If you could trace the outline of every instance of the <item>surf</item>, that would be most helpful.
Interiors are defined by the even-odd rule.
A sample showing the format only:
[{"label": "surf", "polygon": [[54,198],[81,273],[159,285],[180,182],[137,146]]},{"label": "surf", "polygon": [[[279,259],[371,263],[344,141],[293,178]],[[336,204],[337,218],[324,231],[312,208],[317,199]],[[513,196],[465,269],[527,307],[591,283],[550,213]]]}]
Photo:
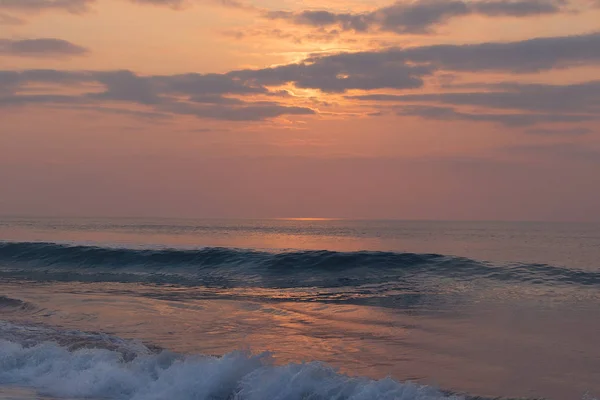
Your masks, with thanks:
[{"label": "surf", "polygon": [[192,354],[187,355],[149,348],[138,342],[111,337],[107,335],[72,331],[62,336],[62,346],[53,340],[61,336],[61,331],[40,327],[26,327],[3,323],[0,328],[4,338],[11,336],[12,340],[0,340],[0,384],[33,388],[45,395],[68,398],[96,398],[122,400],[156,400],[168,398],[198,400],[307,400],[463,400],[463,396],[447,394],[433,387],[386,378],[379,380],[348,376],[321,362],[295,363],[276,365],[269,353],[253,354],[248,351],[236,351],[220,356]]},{"label": "surf", "polygon": [[567,285],[600,286],[600,272],[589,271],[542,264],[515,263],[499,264],[448,255],[373,251],[341,252],[324,250],[286,251],[263,251],[232,248],[206,247],[193,249],[108,247],[44,242],[0,242],[0,277],[39,281],[112,282],[162,284],[234,288],[239,287],[289,288],[304,287],[330,288],[343,287],[354,287],[392,282],[401,283],[416,278],[435,277],[466,281],[481,279],[493,281],[521,282],[544,285],[558,284]]}]

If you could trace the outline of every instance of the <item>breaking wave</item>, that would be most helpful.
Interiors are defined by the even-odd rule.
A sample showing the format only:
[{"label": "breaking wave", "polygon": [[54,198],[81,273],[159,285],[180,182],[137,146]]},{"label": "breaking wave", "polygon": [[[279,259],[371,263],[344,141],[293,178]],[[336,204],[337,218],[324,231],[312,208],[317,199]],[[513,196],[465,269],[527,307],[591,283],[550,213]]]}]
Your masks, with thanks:
[{"label": "breaking wave", "polygon": [[203,248],[191,250],[177,249],[133,249],[32,242],[0,242],[0,277],[41,281],[128,282],[216,287],[257,287],[274,288],[319,287],[325,288],[346,287],[393,282],[401,282],[406,279],[436,277],[464,280],[482,279],[525,282],[535,284],[559,284],[593,286],[600,285],[600,273],[540,264],[517,263],[500,265],[465,258],[435,254],[360,251],[356,252],[303,251],[272,252],[224,248]]},{"label": "breaking wave", "polygon": [[[104,335],[74,331],[62,333],[49,328],[21,326],[0,322],[0,329],[3,339],[10,336],[11,340],[0,340],[0,385],[13,385],[34,388],[46,395],[70,398],[88,398],[146,400],[173,398],[179,400],[330,400],[459,400],[463,397],[445,393],[435,388],[414,383],[401,383],[389,378],[378,380],[347,376],[320,362],[274,366],[269,353],[254,355],[247,352],[232,352],[221,357],[197,355],[185,355],[151,349],[142,344]],[[59,337],[63,343],[57,343]]]}]

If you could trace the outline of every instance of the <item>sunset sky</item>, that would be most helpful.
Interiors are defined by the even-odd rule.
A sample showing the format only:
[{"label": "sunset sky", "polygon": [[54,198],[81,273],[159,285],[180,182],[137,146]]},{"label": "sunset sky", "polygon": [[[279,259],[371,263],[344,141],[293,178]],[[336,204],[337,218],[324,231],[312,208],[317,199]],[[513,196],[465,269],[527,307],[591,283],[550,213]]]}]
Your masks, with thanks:
[{"label": "sunset sky", "polygon": [[419,0],[413,1],[349,0],[0,0],[0,215],[219,217],[318,217],[485,220],[600,220],[600,0]]}]

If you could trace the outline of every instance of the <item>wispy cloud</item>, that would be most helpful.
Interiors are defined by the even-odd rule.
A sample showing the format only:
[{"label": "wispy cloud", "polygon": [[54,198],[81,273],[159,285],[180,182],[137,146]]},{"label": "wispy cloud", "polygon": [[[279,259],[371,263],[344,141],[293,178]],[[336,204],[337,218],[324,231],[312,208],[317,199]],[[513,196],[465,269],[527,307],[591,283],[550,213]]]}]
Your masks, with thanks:
[{"label": "wispy cloud", "polygon": [[144,4],[163,6],[171,7],[173,8],[177,8],[181,7],[186,3],[188,3],[188,0],[129,0],[135,3]]},{"label": "wispy cloud", "polygon": [[[14,12],[30,14],[34,14],[46,11],[61,11],[76,14],[82,14],[91,10],[91,6],[101,0],[0,0],[0,10],[8,10]],[[192,5],[199,2],[198,0],[122,0],[144,5],[162,6],[177,10],[186,8],[185,6]],[[254,6],[238,0],[201,0],[208,3],[226,7],[251,10],[255,10]],[[0,23],[2,23],[2,14],[0,14]]]},{"label": "wispy cloud", "polygon": [[557,136],[575,136],[586,135],[590,134],[594,132],[592,129],[586,128],[577,127],[575,128],[551,129],[545,128],[530,129],[525,132],[534,135]]},{"label": "wispy cloud", "polygon": [[404,116],[415,116],[430,120],[453,121],[488,122],[495,123],[511,127],[529,126],[541,123],[569,123],[590,121],[600,119],[600,115],[578,114],[535,113],[523,114],[525,113],[496,113],[474,112],[463,112],[451,107],[412,105],[397,108],[397,115]]},{"label": "wispy cloud", "polygon": [[187,6],[191,6],[195,4],[202,3],[206,4],[206,3],[224,6],[225,7],[243,9],[253,10],[257,9],[250,4],[241,1],[235,0],[126,0],[128,1],[144,5],[148,5],[163,6],[169,7],[173,9],[182,9]]},{"label": "wispy cloud", "polygon": [[343,30],[348,30],[360,32],[373,31],[383,31],[399,33],[422,34],[431,33],[435,27],[443,24],[454,18],[470,15],[482,15],[490,17],[527,17],[554,14],[566,11],[566,1],[562,0],[486,0],[474,1],[452,0],[416,0],[411,2],[399,1],[389,6],[383,7],[370,12],[360,13],[339,13],[323,10],[306,10],[298,12],[280,11],[272,11],[265,14],[266,18],[285,20],[294,24],[321,28],[326,27],[336,26]]},{"label": "wispy cloud", "polygon": [[25,23],[25,20],[5,13],[0,13],[0,25],[21,25]]},{"label": "wispy cloud", "polygon": [[[510,126],[523,126],[546,122],[578,122],[600,119],[600,81],[591,81],[568,85],[506,83],[491,85],[476,85],[489,90],[478,92],[460,92],[398,95],[394,94],[369,94],[345,97],[349,99],[381,103],[410,103],[409,105],[400,107],[400,115],[414,115],[429,119],[446,120],[461,120],[494,122]],[[527,132],[548,135],[579,135],[590,132],[584,128],[570,128],[568,129],[536,129]],[[469,106],[480,111],[464,113],[455,109],[462,106]]]},{"label": "wispy cloud", "polygon": [[245,28],[243,29],[229,30],[222,32],[226,36],[232,37],[238,40],[243,39],[247,39],[254,40],[258,37],[269,39],[280,39],[290,41],[297,44],[320,42],[331,42],[335,40],[346,43],[356,43],[357,39],[347,38],[341,38],[339,30],[333,29],[328,30],[324,29],[311,32],[299,32],[286,30],[278,28],[255,28],[251,29]]},{"label": "wispy cloud", "polygon": [[24,12],[36,12],[48,10],[61,10],[73,13],[80,13],[88,11],[90,5],[97,0],[0,0],[0,9],[5,9]]},{"label": "wispy cloud", "polygon": [[21,40],[7,39],[0,39],[0,55],[5,55],[27,57],[58,57],[79,56],[88,53],[87,49],[64,40],[52,38],[40,38],[36,39],[25,39]]},{"label": "wispy cloud", "polygon": [[318,89],[325,92],[342,92],[352,89],[370,90],[377,89],[410,89],[419,88],[424,85],[423,78],[440,71],[473,72],[494,71],[508,73],[528,73],[580,65],[600,65],[600,32],[587,35],[543,38],[501,43],[485,43],[469,45],[445,45],[425,46],[402,49],[393,48],[380,51],[372,51],[311,56],[302,62],[263,69],[234,71],[228,75],[254,81],[263,85],[276,85],[292,83],[301,88]]},{"label": "wispy cloud", "polygon": [[571,161],[575,160],[585,162],[600,163],[600,149],[587,146],[575,143],[564,142],[562,143],[540,144],[522,144],[507,146],[499,150],[512,154],[516,154],[518,153],[530,156],[540,156],[547,157],[554,161],[562,159],[566,159]]},{"label": "wispy cloud", "polygon": [[[266,87],[261,86],[224,75],[212,74],[196,74],[141,76],[129,71],[103,71],[99,72],[87,71],[28,70],[24,71],[0,71],[0,107],[8,107],[34,105],[56,105],[73,104],[97,107],[101,112],[110,109],[106,105],[116,102],[145,107],[141,112],[134,110],[129,111],[141,115],[190,115],[202,118],[235,121],[258,121],[285,115],[310,115],[316,112],[310,108],[253,99],[240,99],[228,96],[266,95],[270,93]],[[91,91],[76,95],[56,93],[44,94],[25,94],[22,90],[30,84],[49,83],[58,84],[66,88],[79,86],[83,83],[99,85],[99,91]]]},{"label": "wispy cloud", "polygon": [[488,86],[489,91],[481,92],[460,92],[425,94],[398,95],[380,94],[373,94],[354,96],[348,96],[348,98],[358,100],[393,102],[419,102],[448,104],[457,106],[464,105],[483,107],[497,109],[507,109],[525,111],[548,112],[577,112],[600,113],[600,81],[591,81],[568,85],[532,84],[508,83]]},{"label": "wispy cloud", "polygon": [[[571,123],[598,119],[600,112],[600,80],[568,85],[541,85],[510,83],[479,86],[482,91],[396,95],[367,93],[378,89],[393,90],[417,89],[423,87],[425,78],[447,73],[496,71],[515,74],[575,66],[600,64],[600,34],[594,33],[589,35],[545,38],[503,43],[486,43],[471,45],[440,45],[351,53],[313,55],[301,62],[267,68],[237,70],[222,74],[184,74],[143,76],[130,71],[70,71],[48,70],[0,71],[0,93],[7,93],[2,101],[5,106],[38,102],[46,103],[71,101],[69,97],[23,97],[22,88],[40,82],[50,82],[68,87],[85,83],[93,83],[99,89],[76,96],[77,101],[94,103],[123,102],[150,108],[154,111],[228,120],[259,120],[285,115],[310,115],[316,112],[306,105],[311,100],[280,97],[282,86],[292,85],[298,88],[319,90],[324,93],[343,93],[349,90],[367,91],[364,95],[349,97],[353,100],[366,100],[381,103],[390,102],[411,103],[404,107],[392,107],[400,115],[411,115],[431,119],[498,123],[509,126],[524,126],[548,122]],[[463,106],[478,108],[483,112],[462,111]]]}]

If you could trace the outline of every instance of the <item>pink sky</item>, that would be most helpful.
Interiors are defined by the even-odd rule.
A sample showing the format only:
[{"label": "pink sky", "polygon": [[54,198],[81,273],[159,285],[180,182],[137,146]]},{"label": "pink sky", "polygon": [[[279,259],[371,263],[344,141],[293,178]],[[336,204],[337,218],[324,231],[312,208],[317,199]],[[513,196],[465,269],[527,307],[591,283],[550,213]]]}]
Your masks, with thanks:
[{"label": "pink sky", "polygon": [[0,215],[235,217],[313,217],[502,220],[600,220],[600,2],[593,0],[481,0],[351,1],[329,0],[0,0]]}]

